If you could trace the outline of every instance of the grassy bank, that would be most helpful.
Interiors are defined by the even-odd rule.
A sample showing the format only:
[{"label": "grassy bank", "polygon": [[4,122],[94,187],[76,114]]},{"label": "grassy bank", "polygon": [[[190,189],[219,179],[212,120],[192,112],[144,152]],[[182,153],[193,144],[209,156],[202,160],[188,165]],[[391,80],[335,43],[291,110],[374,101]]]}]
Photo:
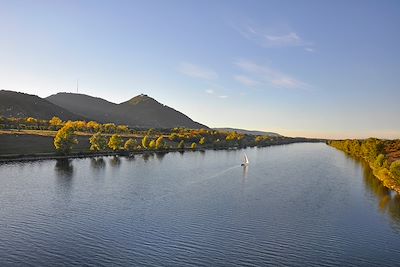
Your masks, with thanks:
[{"label": "grassy bank", "polygon": [[382,181],[383,185],[388,188],[400,193],[400,140],[383,140],[372,138],[364,140],[336,140],[328,141],[327,144],[340,150],[352,156],[366,161],[373,171],[373,173],[378,179]]}]

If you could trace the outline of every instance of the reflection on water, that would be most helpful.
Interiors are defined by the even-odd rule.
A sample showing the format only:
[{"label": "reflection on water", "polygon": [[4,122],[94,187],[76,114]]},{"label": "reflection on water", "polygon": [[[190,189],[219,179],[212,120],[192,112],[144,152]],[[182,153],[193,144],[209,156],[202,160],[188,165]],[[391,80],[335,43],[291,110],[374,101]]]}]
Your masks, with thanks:
[{"label": "reflection on water", "polygon": [[160,161],[165,157],[166,153],[164,152],[157,152],[156,154],[156,158]]},{"label": "reflection on water", "polygon": [[91,167],[95,170],[101,170],[105,168],[106,164],[103,158],[91,158]]},{"label": "reflection on water", "polygon": [[373,172],[366,162],[360,161],[363,166],[363,173],[365,188],[369,192],[376,198],[380,212],[387,214],[390,218],[392,222],[392,226],[393,226],[395,230],[400,232],[400,195],[390,190],[383,185],[381,181],[374,176]]},{"label": "reflection on water", "polygon": [[68,159],[57,159],[55,165],[55,171],[58,177],[71,178],[72,178],[73,174],[73,166],[70,160]]},{"label": "reflection on water", "polygon": [[113,167],[119,167],[121,163],[121,160],[119,156],[113,156],[109,161],[110,165]]},{"label": "reflection on water", "polygon": [[142,157],[146,163],[149,159],[149,158],[153,156],[151,153],[144,153],[142,156]]},{"label": "reflection on water", "polygon": [[246,181],[248,176],[248,166],[246,165],[247,166],[243,166],[243,171],[242,175],[243,181]]}]

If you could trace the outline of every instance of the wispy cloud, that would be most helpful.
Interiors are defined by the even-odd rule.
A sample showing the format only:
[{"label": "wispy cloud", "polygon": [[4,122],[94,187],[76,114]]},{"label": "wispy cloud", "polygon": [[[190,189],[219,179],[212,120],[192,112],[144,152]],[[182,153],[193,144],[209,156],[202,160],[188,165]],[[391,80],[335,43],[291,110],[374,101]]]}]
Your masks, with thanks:
[{"label": "wispy cloud", "polygon": [[214,94],[214,90],[210,89],[208,89],[204,91],[208,94]]},{"label": "wispy cloud", "polygon": [[222,99],[228,98],[228,96],[226,95],[219,95],[218,97]]},{"label": "wispy cloud", "polygon": [[314,52],[315,50],[313,48],[307,47],[306,46],[305,51],[310,52]]},{"label": "wispy cloud", "polygon": [[247,76],[243,75],[238,75],[234,76],[234,79],[242,84],[246,86],[254,86],[260,84],[258,81],[254,80],[251,78]]},{"label": "wispy cloud", "polygon": [[196,78],[207,80],[214,80],[218,78],[218,76],[216,72],[210,69],[205,68],[191,63],[183,62],[178,66],[178,71],[183,74],[191,77]]},{"label": "wispy cloud", "polygon": [[314,43],[304,40],[297,32],[290,30],[281,31],[273,30],[267,30],[247,23],[235,28],[242,36],[249,40],[253,41],[262,46],[267,47],[280,47],[303,46],[312,46]]},{"label": "wispy cloud", "polygon": [[[311,87],[306,83],[294,78],[289,75],[273,69],[268,66],[260,65],[248,60],[240,60],[234,63],[238,67],[248,75],[250,75],[260,82],[260,84],[268,84],[278,88],[297,89],[308,89]],[[255,80],[252,78],[248,78],[252,81]],[[241,82],[243,85],[243,81],[238,81]],[[242,76],[241,74],[237,76]]]}]

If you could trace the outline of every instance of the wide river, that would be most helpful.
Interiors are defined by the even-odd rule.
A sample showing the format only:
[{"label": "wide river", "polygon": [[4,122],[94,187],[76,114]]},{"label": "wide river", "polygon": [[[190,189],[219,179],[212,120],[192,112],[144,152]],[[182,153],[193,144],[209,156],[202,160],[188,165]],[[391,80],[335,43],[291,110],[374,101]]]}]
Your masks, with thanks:
[{"label": "wide river", "polygon": [[[130,266],[232,266],[236,265],[257,266],[273,265],[308,266],[314,265],[323,266],[392,266],[400,264],[400,199],[398,195],[384,188],[363,164],[322,143],[314,144],[304,143],[233,151],[217,151],[174,153],[144,157],[126,158],[105,157],[96,159],[50,160],[0,165],[0,266],[17,265],[49,266],[72,265],[113,266],[117,265]],[[246,168],[240,166],[244,151],[249,156],[250,166]]]}]

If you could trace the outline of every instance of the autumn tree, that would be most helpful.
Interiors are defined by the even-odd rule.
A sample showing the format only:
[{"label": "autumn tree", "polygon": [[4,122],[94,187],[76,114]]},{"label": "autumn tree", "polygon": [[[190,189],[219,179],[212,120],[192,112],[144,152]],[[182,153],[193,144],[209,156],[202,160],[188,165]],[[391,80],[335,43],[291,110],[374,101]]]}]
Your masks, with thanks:
[{"label": "autumn tree", "polygon": [[115,133],[116,129],[116,125],[113,123],[105,123],[107,124],[103,124],[104,131],[108,133]]},{"label": "autumn tree", "polygon": [[129,129],[127,125],[118,125],[116,129],[118,133],[129,133]]},{"label": "autumn tree", "polygon": [[55,117],[51,117],[53,118],[49,120],[49,124],[52,126],[56,127],[62,125],[63,121],[58,117],[54,116]]},{"label": "autumn tree", "polygon": [[142,140],[142,147],[146,149],[147,148],[148,148],[150,140],[149,139],[148,135],[145,135]]},{"label": "autumn tree", "polygon": [[177,133],[173,133],[169,136],[169,140],[174,141],[180,140],[179,139],[179,135]]},{"label": "autumn tree", "polygon": [[191,149],[194,150],[197,148],[197,144],[193,142],[191,145]]},{"label": "autumn tree", "polygon": [[121,136],[117,134],[113,134],[110,139],[108,143],[108,147],[115,151],[120,150],[122,149],[123,145],[124,145],[123,140]]},{"label": "autumn tree", "polygon": [[127,140],[124,145],[124,149],[127,151],[134,151],[136,149],[137,145],[137,141],[134,139],[131,138]]},{"label": "autumn tree", "polygon": [[202,137],[199,142],[200,145],[204,145],[206,142],[206,141],[205,137]]},{"label": "autumn tree", "polygon": [[57,133],[54,139],[54,145],[57,151],[62,153],[64,154],[68,154],[71,150],[73,145],[78,143],[74,133],[74,128],[72,124],[67,124],[61,128]]},{"label": "autumn tree", "polygon": [[101,125],[98,123],[94,121],[89,121],[86,125],[86,127],[89,131],[94,132],[99,132],[101,129]]},{"label": "autumn tree", "polygon": [[95,151],[101,151],[106,149],[107,145],[107,140],[105,136],[104,136],[99,132],[93,135],[89,139],[90,145],[91,143],[90,150]]},{"label": "autumn tree", "polygon": [[155,143],[155,147],[158,151],[158,149],[162,149],[165,145],[164,137],[161,134],[157,139]]},{"label": "autumn tree", "polygon": [[398,180],[400,180],[400,160],[399,160],[392,162],[390,166],[390,171],[394,177]]},{"label": "autumn tree", "polygon": [[156,143],[153,139],[152,142],[151,140],[148,146],[149,149],[155,149],[156,147]]},{"label": "autumn tree", "polygon": [[177,147],[179,149],[184,149],[185,148],[184,141],[183,139],[182,141],[180,141]]}]

